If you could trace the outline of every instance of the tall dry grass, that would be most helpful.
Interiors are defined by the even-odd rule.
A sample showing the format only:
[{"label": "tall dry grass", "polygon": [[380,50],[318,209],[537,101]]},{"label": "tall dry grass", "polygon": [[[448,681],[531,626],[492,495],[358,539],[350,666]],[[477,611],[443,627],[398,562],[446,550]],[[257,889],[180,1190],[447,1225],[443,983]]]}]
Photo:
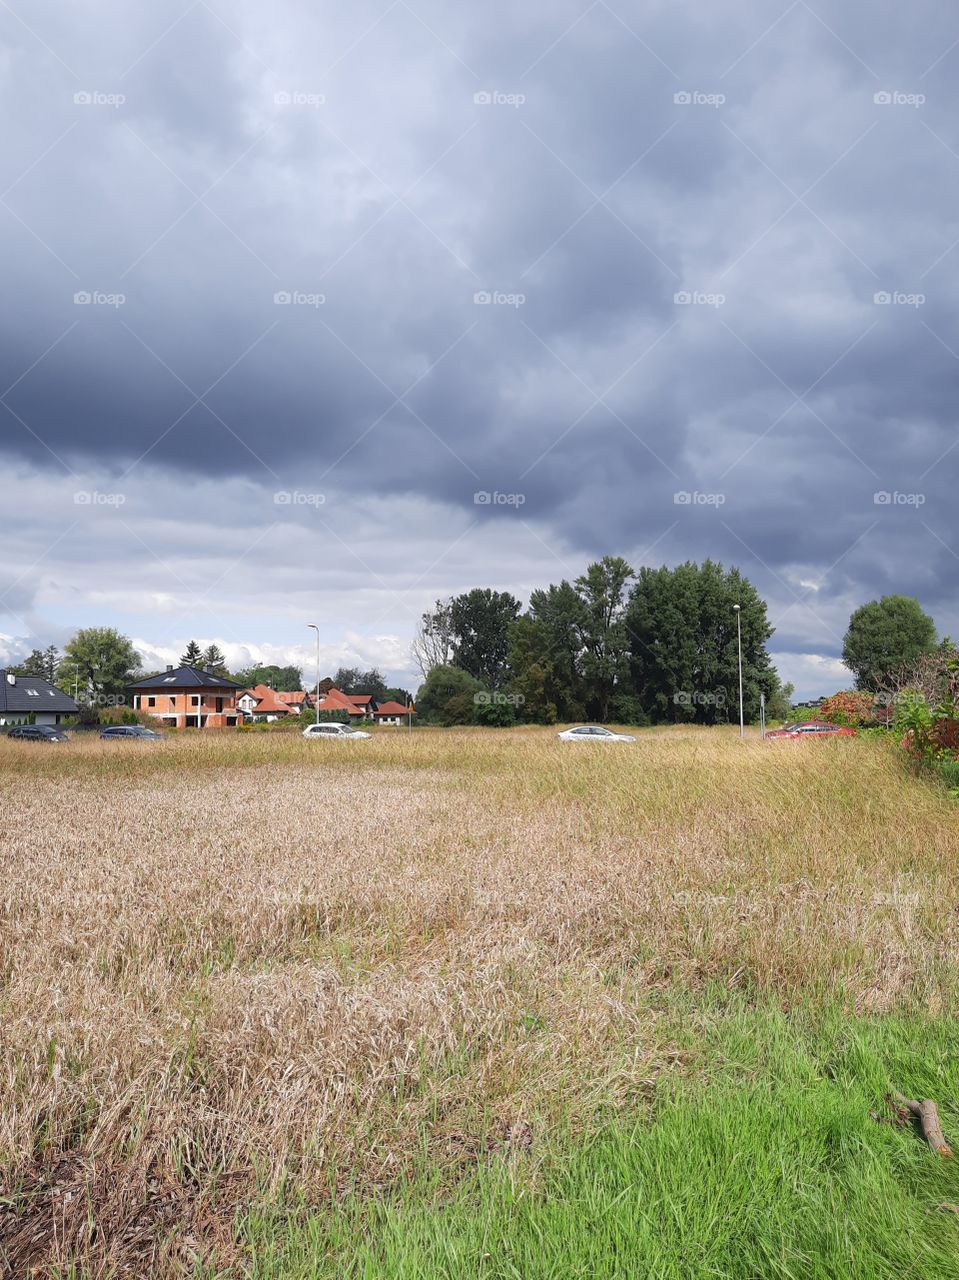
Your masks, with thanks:
[{"label": "tall dry grass", "polygon": [[742,744],[733,733],[693,729],[644,734],[630,747],[559,743],[550,731],[382,733],[366,744],[318,743],[280,735],[195,737],[149,745],[76,741],[58,748],[0,741],[0,790],[5,818],[0,887],[0,1195],[0,1258],[21,1267],[85,1258],[93,1275],[174,1273],[212,1241],[227,1255],[232,1211],[262,1189],[291,1183],[308,1197],[385,1184],[422,1157],[455,1167],[492,1142],[560,1118],[582,1125],[611,1108],[636,1104],[661,1070],[677,1065],[662,1013],[671,997],[726,983],[792,1003],[844,1000],[862,1010],[953,1008],[957,987],[958,824],[954,804],[874,742]]}]

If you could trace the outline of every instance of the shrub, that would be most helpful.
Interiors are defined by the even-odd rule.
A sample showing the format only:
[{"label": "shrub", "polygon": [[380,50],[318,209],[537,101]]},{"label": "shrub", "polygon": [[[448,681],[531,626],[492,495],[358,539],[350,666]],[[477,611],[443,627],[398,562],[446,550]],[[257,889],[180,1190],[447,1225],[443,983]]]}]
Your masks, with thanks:
[{"label": "shrub", "polygon": [[817,718],[833,724],[854,727],[864,726],[873,720],[874,695],[867,691],[840,691],[830,697],[824,698],[819,706]]}]

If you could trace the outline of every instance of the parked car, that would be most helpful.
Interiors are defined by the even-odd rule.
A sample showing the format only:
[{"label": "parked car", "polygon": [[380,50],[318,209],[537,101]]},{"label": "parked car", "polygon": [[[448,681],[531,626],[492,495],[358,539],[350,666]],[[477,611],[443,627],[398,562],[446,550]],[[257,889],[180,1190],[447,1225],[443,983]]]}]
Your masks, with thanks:
[{"label": "parked car", "polygon": [[9,730],[7,736],[15,739],[42,742],[65,742],[69,740],[68,735],[62,730],[53,726],[29,725],[18,725]]},{"label": "parked car", "polygon": [[560,740],[569,741],[603,741],[634,742],[635,738],[632,735],[617,733],[604,727],[596,726],[578,726],[560,732],[556,735]]},{"label": "parked car", "polygon": [[162,738],[161,734],[142,725],[117,725],[107,727],[101,730],[99,735],[101,739],[116,739],[121,738],[154,741],[158,741]]},{"label": "parked car", "polygon": [[781,728],[767,731],[766,739],[816,739],[820,740],[840,736],[856,737],[856,730],[850,727],[835,725],[828,722],[815,720],[804,722],[797,722],[785,725]]},{"label": "parked car", "polygon": [[373,736],[366,732],[354,729],[351,725],[331,722],[311,725],[304,730],[302,736],[308,739],[313,739],[317,738],[356,741],[369,739]]}]

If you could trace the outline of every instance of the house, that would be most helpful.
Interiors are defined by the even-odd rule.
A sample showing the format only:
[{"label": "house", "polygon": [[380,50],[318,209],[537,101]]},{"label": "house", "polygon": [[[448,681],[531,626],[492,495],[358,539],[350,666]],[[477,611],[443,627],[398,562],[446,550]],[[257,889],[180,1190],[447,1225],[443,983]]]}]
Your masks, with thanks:
[{"label": "house", "polygon": [[415,710],[406,707],[395,701],[386,701],[375,705],[375,709],[372,713],[372,717],[376,723],[388,725],[401,725],[408,715],[416,715]]},{"label": "house", "polygon": [[345,711],[352,718],[363,719],[369,714],[367,709],[372,701],[369,695],[345,695],[332,686],[327,692],[321,694],[318,709],[325,712],[340,712]]},{"label": "house", "polygon": [[76,716],[78,709],[77,704],[73,698],[42,678],[19,676],[0,668],[0,725],[12,725],[26,723],[34,723],[38,725],[58,725],[64,718]]},{"label": "house", "polygon": [[313,707],[314,701],[311,694],[303,690],[296,691],[275,691],[275,698],[287,704],[293,714],[298,714],[305,710]]},{"label": "house", "polygon": [[261,684],[242,691],[237,697],[237,706],[243,713],[246,718],[256,721],[272,721],[293,713],[292,707],[268,686]]},{"label": "house", "polygon": [[240,723],[241,713],[237,705],[237,692],[241,687],[235,682],[198,667],[185,665],[175,668],[169,665],[165,671],[134,682],[128,687],[132,694],[134,708],[154,716],[169,727],[190,728],[212,728],[231,727]]}]

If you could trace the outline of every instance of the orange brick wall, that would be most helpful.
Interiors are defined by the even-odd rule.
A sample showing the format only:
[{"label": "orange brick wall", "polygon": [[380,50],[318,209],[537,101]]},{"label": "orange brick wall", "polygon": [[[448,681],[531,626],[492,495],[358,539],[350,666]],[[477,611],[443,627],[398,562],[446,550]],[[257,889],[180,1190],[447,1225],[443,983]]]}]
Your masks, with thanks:
[{"label": "orange brick wall", "polygon": [[[204,728],[227,727],[227,716],[240,716],[234,691],[202,690],[174,693],[158,689],[154,691],[141,691],[136,695],[139,700],[137,709],[160,718],[176,716],[179,725],[183,725],[186,718],[199,715],[206,717]],[[217,699],[221,700],[222,712],[216,711]],[[200,706],[194,705],[193,698],[200,697]],[[154,699],[155,705],[150,705],[150,698]]]}]

